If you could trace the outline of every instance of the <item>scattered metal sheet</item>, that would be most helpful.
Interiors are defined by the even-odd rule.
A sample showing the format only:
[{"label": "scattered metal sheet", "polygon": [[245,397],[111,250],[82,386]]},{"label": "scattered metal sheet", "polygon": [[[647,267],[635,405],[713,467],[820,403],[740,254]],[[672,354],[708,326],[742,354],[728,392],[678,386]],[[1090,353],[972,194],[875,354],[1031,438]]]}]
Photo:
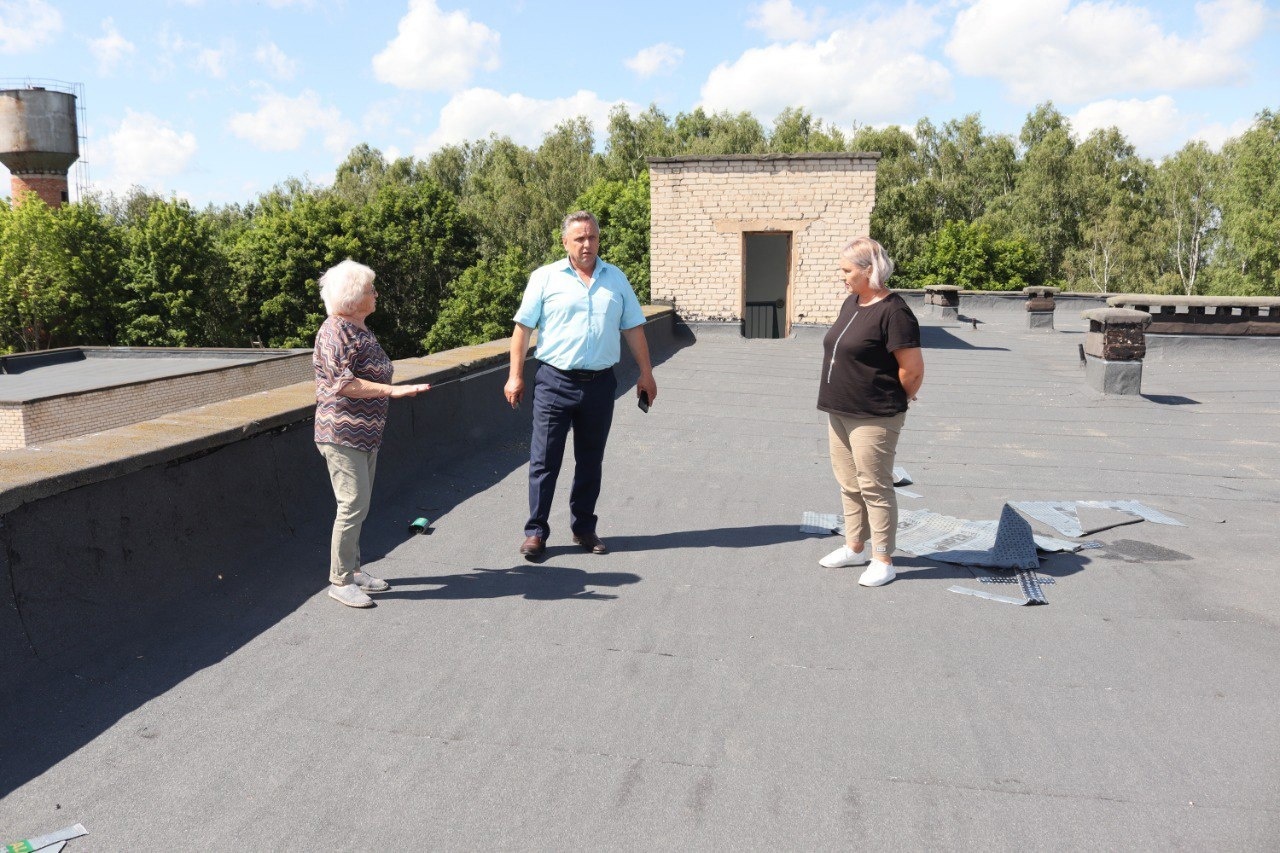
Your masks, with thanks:
[{"label": "scattered metal sheet", "polygon": [[799,529],[801,533],[820,535],[831,535],[843,529],[843,518],[834,514],[821,514],[807,510],[803,515],[801,525]]},{"label": "scattered metal sheet", "polygon": [[1060,552],[1074,553],[1095,543],[1077,543],[1041,534],[1032,534],[1038,551],[1047,553]]},{"label": "scattered metal sheet", "polygon": [[1021,588],[1029,603],[1042,605],[1048,603],[1041,588],[1039,577],[1034,571],[1018,570],[1017,577]]},{"label": "scattered metal sheet", "polygon": [[1036,569],[1039,565],[1035,539],[1028,522],[1006,505],[998,521],[974,521],[945,516],[925,510],[900,513],[897,540],[900,549],[913,554],[955,564],[1015,569]]},{"label": "scattered metal sheet", "polygon": [[[1021,583],[1016,572],[1001,572],[970,565],[969,570],[973,573],[979,582],[986,584],[1014,584]],[[1056,578],[1047,575],[1037,574],[1036,579],[1041,585],[1052,585],[1056,583]]]},{"label": "scattered metal sheet", "polygon": [[[824,514],[810,511],[806,511],[803,515],[801,524],[799,529],[801,533],[816,535],[844,534],[844,523],[843,514]],[[894,466],[893,473],[895,492],[905,497],[916,498],[923,498],[923,495],[904,489],[895,487],[912,484],[913,480],[905,468]]]},{"label": "scattered metal sheet", "polygon": [[1012,501],[1011,506],[1027,515],[1052,527],[1065,536],[1078,537],[1086,535],[1080,524],[1077,506],[1095,509],[1116,510],[1138,516],[1145,520],[1161,524],[1185,526],[1180,522],[1135,500],[1114,501]]},{"label": "scattered metal sheet", "polygon": [[62,850],[68,840],[77,838],[88,834],[86,829],[79,823],[52,833],[11,843],[0,849],[4,851],[15,851],[15,853],[57,853]]},{"label": "scattered metal sheet", "polygon": [[1091,507],[1081,504],[1076,505],[1076,514],[1083,535],[1088,535],[1112,528],[1130,524],[1143,522],[1143,518],[1137,514],[1113,509]]},{"label": "scattered metal sheet", "polygon": [[948,591],[972,596],[989,600],[1023,606],[1035,603],[1026,598],[1017,598],[990,593],[982,590],[958,586],[949,587]]}]

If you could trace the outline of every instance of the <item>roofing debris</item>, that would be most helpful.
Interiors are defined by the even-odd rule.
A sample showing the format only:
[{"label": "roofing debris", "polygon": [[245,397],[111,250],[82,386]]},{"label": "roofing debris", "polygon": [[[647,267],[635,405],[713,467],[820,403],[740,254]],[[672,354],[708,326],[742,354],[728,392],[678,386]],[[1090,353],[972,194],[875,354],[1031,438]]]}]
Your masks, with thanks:
[{"label": "roofing debris", "polygon": [[1039,566],[1038,550],[1048,552],[1066,551],[1073,552],[1082,548],[1081,544],[1035,534],[1026,520],[1006,503],[998,520],[966,520],[922,510],[901,512],[899,516],[897,543],[899,549],[915,555],[955,564],[1008,569],[1033,569]]},{"label": "roofing debris", "polygon": [[[816,535],[839,535],[844,533],[844,522],[842,514],[822,514],[810,511],[806,511],[803,515],[801,525],[799,529],[801,533]],[[908,497],[917,498],[924,497],[919,494],[899,487],[912,484],[913,480],[908,471],[900,466],[894,466],[892,473],[895,489],[898,494]]]},{"label": "roofing debris", "polygon": [[1063,535],[1073,537],[1080,537],[1112,527],[1144,520],[1166,525],[1185,526],[1180,522],[1135,500],[1115,501],[1017,501],[1010,504],[1016,509],[1035,519],[1048,525]]},{"label": "roofing debris", "polygon": [[[1135,500],[1110,501],[1018,501],[1004,504],[998,520],[967,520],[924,510],[900,511],[896,545],[901,551],[942,562],[966,566],[984,583],[1019,583],[1025,596],[1019,598],[958,586],[949,587],[949,591],[1001,602],[1023,605],[1047,603],[1040,585],[1054,583],[1053,578],[1037,575],[1041,553],[1072,552],[1100,545],[1092,542],[1074,542],[1035,533],[1020,512],[1049,526],[1065,536],[1082,537],[1102,530],[1146,520],[1160,524],[1185,526],[1178,521]],[[804,512],[800,532],[824,535],[844,533],[843,515]],[[895,486],[913,481],[903,468],[894,467]],[[1013,575],[995,575],[983,569],[1014,571]]]},{"label": "roofing debris", "polygon": [[60,853],[66,845],[68,840],[77,838],[88,834],[86,829],[80,823],[42,836],[13,842],[0,849],[4,853],[50,853]]}]

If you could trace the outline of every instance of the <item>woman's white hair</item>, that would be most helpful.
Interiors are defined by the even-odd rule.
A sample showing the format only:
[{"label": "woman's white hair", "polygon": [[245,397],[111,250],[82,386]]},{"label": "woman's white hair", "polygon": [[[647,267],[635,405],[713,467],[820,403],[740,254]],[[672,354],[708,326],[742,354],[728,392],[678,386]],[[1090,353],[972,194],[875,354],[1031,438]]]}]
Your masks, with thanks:
[{"label": "woman's white hair", "polygon": [[859,237],[848,242],[841,251],[841,257],[847,258],[854,264],[864,269],[870,269],[869,284],[873,290],[885,289],[885,283],[894,272],[894,264],[881,244],[868,237]]},{"label": "woman's white hair", "polygon": [[371,268],[350,259],[346,259],[327,270],[319,279],[320,293],[328,315],[352,314],[358,306],[365,293],[366,288],[374,282],[376,275]]}]

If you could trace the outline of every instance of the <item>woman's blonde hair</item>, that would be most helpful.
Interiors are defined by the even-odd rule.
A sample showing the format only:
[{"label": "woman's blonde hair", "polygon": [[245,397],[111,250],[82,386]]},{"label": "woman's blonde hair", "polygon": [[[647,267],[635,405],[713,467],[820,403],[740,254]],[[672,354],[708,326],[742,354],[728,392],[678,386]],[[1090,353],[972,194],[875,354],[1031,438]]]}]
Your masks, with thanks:
[{"label": "woman's blonde hair", "polygon": [[868,237],[859,237],[848,242],[841,251],[841,257],[847,258],[854,264],[864,269],[870,269],[869,283],[872,289],[885,289],[885,283],[894,272],[894,264],[881,244]]}]

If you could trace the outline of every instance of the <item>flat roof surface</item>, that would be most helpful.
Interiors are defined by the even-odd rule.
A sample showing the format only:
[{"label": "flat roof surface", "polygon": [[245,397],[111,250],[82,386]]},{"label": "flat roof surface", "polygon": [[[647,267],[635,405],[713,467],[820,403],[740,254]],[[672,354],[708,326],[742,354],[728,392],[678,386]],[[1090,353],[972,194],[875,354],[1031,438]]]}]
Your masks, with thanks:
[{"label": "flat roof surface", "polygon": [[232,367],[287,355],[287,351],[269,351],[201,354],[198,350],[189,355],[161,350],[131,352],[127,350],[117,350],[102,354],[87,350],[85,359],[41,366],[15,374],[0,374],[0,402],[20,402],[190,374],[213,369]]},{"label": "flat roof surface", "polygon": [[[1087,536],[1104,547],[1045,558],[1047,607],[1017,607],[948,592],[950,585],[981,586],[968,569],[899,553],[897,581],[878,589],[857,586],[858,569],[825,570],[816,564],[839,540],[797,532],[804,511],[837,512],[840,504],[826,454],[825,417],[814,408],[821,353],[819,332],[771,342],[706,331],[658,365],[659,396],[648,416],[622,397],[609,446],[600,530],[613,552],[595,557],[572,546],[567,529],[567,476],[562,477],[547,559],[534,565],[516,555],[526,510],[525,445],[482,447],[460,457],[383,459],[382,465],[423,465],[416,488],[376,499],[365,545],[370,571],[393,584],[370,611],[352,611],[325,597],[327,541],[226,558],[261,578],[204,619],[178,612],[118,657],[69,673],[47,666],[22,695],[26,713],[0,731],[12,791],[0,801],[0,828],[15,839],[81,821],[92,833],[78,849],[207,849],[225,844],[256,849],[1275,849],[1280,836],[1280,729],[1274,724],[1280,655],[1280,596],[1275,537],[1280,491],[1280,370],[1214,358],[1148,362],[1141,397],[1104,397],[1086,387],[1077,354],[1081,323],[1059,316],[1064,332],[1029,331],[1023,314],[985,316],[978,328],[926,319],[926,384],[908,417],[897,460],[916,480],[901,507],[992,520],[1007,500],[1136,499],[1185,523],[1183,527],[1138,523]],[[405,538],[403,518],[432,515],[433,535]],[[87,726],[92,736],[67,754],[52,746]],[[302,587],[279,579],[290,566],[311,572]]]}]

